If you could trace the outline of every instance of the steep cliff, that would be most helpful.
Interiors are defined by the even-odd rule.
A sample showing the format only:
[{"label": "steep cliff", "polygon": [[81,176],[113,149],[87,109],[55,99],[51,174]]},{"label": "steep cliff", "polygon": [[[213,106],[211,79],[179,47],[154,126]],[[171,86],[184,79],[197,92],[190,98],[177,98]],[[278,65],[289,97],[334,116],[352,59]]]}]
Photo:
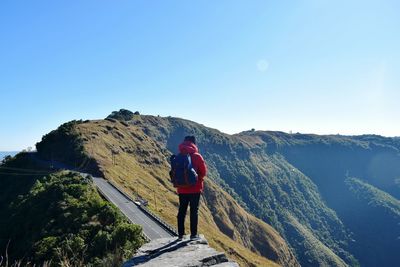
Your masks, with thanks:
[{"label": "steep cliff", "polygon": [[[176,226],[176,218],[178,203],[178,198],[172,185],[168,180],[169,165],[168,160],[171,153],[164,144],[155,140],[144,132],[142,128],[128,123],[110,119],[97,121],[75,122],[69,131],[74,136],[76,145],[81,147],[85,157],[74,164],[79,169],[101,174],[106,178],[115,182],[123,188],[127,193],[140,197],[149,201],[149,208],[170,224]],[[212,247],[226,252],[229,258],[233,259],[243,266],[271,266],[278,264],[289,266],[298,266],[297,260],[283,238],[270,226],[247,212],[227,193],[211,179],[206,179],[206,188],[200,208],[199,231],[205,235]],[[53,136],[61,133],[54,131],[45,137],[38,147],[39,154],[45,158],[52,154],[55,160],[55,155],[51,151],[52,146],[59,148],[64,145],[62,140]],[[68,151],[70,142],[66,142],[63,151]],[[51,149],[44,151],[40,147],[45,147]],[[61,140],[53,145],[54,140]]]},{"label": "steep cliff", "polygon": [[[399,261],[397,238],[400,234],[398,224],[398,207],[400,167],[400,139],[375,136],[325,136],[252,131],[229,135],[188,120],[169,117],[150,116],[123,112],[114,112],[105,120],[75,122],[68,133],[73,133],[73,147],[79,147],[84,156],[74,165],[81,169],[88,169],[116,182],[129,193],[147,199],[152,210],[174,226],[176,222],[177,198],[174,189],[168,181],[168,157],[176,151],[178,145],[186,134],[196,135],[201,152],[210,168],[200,210],[200,231],[204,233],[212,246],[223,251],[243,265],[267,265],[266,258],[283,265],[319,266],[324,265],[334,266],[357,265],[373,266],[376,262],[388,265]],[[43,157],[50,158],[52,143],[59,132],[55,131],[44,138],[40,145],[51,150],[39,150]],[[64,145],[64,150],[69,151],[70,142]],[[368,221],[376,222],[372,226]]]}]

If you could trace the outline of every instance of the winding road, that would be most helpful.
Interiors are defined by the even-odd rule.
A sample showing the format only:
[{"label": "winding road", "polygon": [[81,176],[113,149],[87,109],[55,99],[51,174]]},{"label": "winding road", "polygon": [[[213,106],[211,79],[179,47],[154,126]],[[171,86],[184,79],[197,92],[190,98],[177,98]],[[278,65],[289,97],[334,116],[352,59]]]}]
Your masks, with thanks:
[{"label": "winding road", "polygon": [[102,178],[92,177],[95,184],[106,198],[121,210],[121,211],[132,223],[137,224],[142,226],[144,234],[151,240],[168,237],[173,237],[174,235],[148,214],[139,208],[138,205],[119,191],[106,180]]}]

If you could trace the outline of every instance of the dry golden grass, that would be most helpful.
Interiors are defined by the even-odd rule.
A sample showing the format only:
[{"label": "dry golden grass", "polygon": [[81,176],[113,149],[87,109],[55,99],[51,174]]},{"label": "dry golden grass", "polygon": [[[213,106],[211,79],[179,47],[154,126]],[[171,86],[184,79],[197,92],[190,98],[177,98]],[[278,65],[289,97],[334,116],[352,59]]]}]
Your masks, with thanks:
[{"label": "dry golden grass", "polygon": [[[167,160],[169,155],[164,147],[144,134],[140,127],[104,120],[99,121],[92,121],[77,125],[77,129],[84,141],[84,150],[90,157],[95,159],[105,178],[114,181],[128,193],[133,196],[138,196],[149,201],[149,208],[172,226],[176,227],[176,218],[178,203],[176,191],[168,180],[169,165]],[[225,251],[229,257],[235,260],[242,266],[273,266],[291,264],[296,266],[297,262],[282,237],[270,226],[246,212],[235,200],[212,181],[208,180],[199,211],[199,232],[205,235],[211,246],[218,250]],[[189,229],[188,218],[186,229]]]}]

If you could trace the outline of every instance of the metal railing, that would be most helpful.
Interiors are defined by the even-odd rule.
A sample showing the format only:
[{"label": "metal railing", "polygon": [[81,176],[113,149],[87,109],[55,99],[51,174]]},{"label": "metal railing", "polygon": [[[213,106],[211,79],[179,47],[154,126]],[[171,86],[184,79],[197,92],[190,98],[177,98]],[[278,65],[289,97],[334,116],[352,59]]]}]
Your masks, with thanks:
[{"label": "metal railing", "polygon": [[[99,186],[96,186],[97,189],[102,196],[109,202],[114,204],[115,205],[111,199],[107,196]],[[142,233],[147,242],[151,241],[151,239],[146,235],[144,231],[142,231]],[[135,224],[126,214],[125,215],[121,209],[122,215],[123,213],[125,217],[133,224]]]},{"label": "metal railing", "polygon": [[177,230],[173,227],[171,226],[162,219],[147,208],[143,205],[138,205],[134,199],[130,196],[123,190],[117,185],[112,181],[108,180],[106,181],[122,194],[129,200],[133,202],[134,204],[138,206],[138,208],[148,215],[151,218],[155,221],[161,226],[168,232],[173,236],[178,236]]}]

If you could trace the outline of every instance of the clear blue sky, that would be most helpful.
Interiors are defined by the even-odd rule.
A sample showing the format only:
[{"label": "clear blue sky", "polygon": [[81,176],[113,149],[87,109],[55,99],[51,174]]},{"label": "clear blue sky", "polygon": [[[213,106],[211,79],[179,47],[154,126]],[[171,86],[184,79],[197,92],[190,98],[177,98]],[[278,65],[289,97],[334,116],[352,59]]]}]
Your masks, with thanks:
[{"label": "clear blue sky", "polygon": [[74,119],[96,119],[105,117],[114,110],[125,108],[145,114],[183,117],[229,133],[236,133],[250,128],[324,134],[354,134],[371,133],[393,136],[400,136],[400,1],[371,0],[221,1],[147,1],[143,0],[109,1],[89,0],[81,1],[1,0],[0,8],[0,150],[16,150],[32,146],[45,134],[62,123]]}]

